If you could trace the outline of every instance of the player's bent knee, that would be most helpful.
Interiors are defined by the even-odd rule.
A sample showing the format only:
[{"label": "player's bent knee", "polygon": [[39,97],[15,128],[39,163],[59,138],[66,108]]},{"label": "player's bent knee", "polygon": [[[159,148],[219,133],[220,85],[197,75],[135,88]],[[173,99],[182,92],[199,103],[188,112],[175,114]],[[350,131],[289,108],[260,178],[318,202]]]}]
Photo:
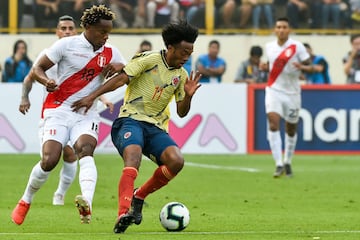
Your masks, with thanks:
[{"label": "player's bent knee", "polygon": [[89,143],[85,143],[83,144],[79,145],[81,146],[76,146],[76,148],[75,149],[79,159],[86,156],[92,156],[94,151],[95,147],[93,144]]}]

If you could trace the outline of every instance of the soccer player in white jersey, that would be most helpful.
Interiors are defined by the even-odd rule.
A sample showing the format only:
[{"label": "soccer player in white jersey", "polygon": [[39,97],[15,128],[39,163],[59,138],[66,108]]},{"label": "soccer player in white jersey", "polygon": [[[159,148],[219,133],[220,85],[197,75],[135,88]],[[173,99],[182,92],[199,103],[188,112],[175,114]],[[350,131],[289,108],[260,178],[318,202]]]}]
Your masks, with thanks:
[{"label": "soccer player in white jersey", "polygon": [[[73,149],[70,145],[66,145],[63,149],[63,158],[64,162],[60,172],[58,188],[56,190],[53,196],[53,205],[64,205],[64,198],[66,193],[76,176],[77,168],[77,158]],[[76,24],[72,16],[64,15],[60,17],[59,16],[56,32],[57,37],[60,39],[64,37],[73,36],[77,34]],[[36,81],[33,79],[31,79],[30,73],[24,78],[23,85],[21,101],[19,107],[19,111],[25,115],[30,109],[30,105],[29,94],[32,88],[32,84]],[[52,79],[57,79],[57,65],[55,65],[46,71],[47,76]],[[44,120],[41,116],[39,123],[39,133],[40,145],[42,145],[43,129]],[[114,105],[103,96],[101,96],[100,99],[110,110],[112,113]],[[35,63],[39,61],[40,57],[45,54],[46,50],[45,48],[39,55],[35,62]],[[46,89],[44,99],[47,94]],[[40,153],[41,156],[41,150]]]},{"label": "soccer player in white jersey", "polygon": [[[299,63],[306,65],[310,64],[310,56],[301,42],[289,38],[290,30],[289,22],[287,18],[279,18],[276,22],[274,31],[277,37],[275,41],[267,43],[265,49],[268,60],[269,73],[268,82],[265,92],[265,105],[268,123],[267,137],[274,160],[276,165],[276,169],[273,175],[276,179],[285,173],[290,178],[292,175],[291,161],[294,153],[297,140],[297,126],[299,118],[299,113],[301,106],[301,96],[300,79],[301,71],[295,66]],[[285,119],[285,143],[284,156],[282,156],[282,138],[280,132],[280,120]]]},{"label": "soccer player in white jersey", "polygon": [[[106,92],[111,91],[126,84],[127,88],[124,103],[120,110],[119,118],[114,121],[111,134],[112,140],[124,162],[124,166],[118,186],[118,217],[114,227],[114,233],[122,233],[132,224],[140,224],[142,220],[142,206],[146,197],[164,186],[180,172],[184,165],[184,158],[178,146],[167,133],[170,116],[169,104],[174,98],[177,106],[177,114],[181,117],[186,116],[190,110],[192,97],[200,86],[199,81],[201,77],[200,73],[191,73],[189,77],[183,66],[192,54],[194,43],[198,35],[198,30],[183,20],[175,23],[170,23],[163,28],[162,35],[166,49],[159,51],[152,51],[137,54],[124,68],[122,72],[108,81],[88,96],[74,103],[74,110],[80,110],[84,107],[88,109],[96,98]],[[134,192],[134,184],[141,163],[142,153],[159,166],[150,178]]]},{"label": "soccer player in white jersey", "polygon": [[[49,174],[59,161],[63,147],[70,141],[79,159],[79,179],[81,195],[76,196],[75,201],[80,214],[81,223],[89,223],[91,219],[92,204],[97,178],[97,171],[93,155],[97,142],[98,133],[99,115],[96,110],[96,103],[85,114],[83,110],[75,113],[71,107],[73,103],[99,88],[106,76],[111,75],[121,70],[126,62],[118,50],[106,42],[112,29],[114,14],[104,5],[94,6],[85,10],[81,19],[81,25],[85,31],[80,35],[63,38],[55,42],[46,52],[33,67],[31,76],[45,86],[49,92],[44,102],[43,110],[44,120],[44,130],[41,160],[33,168],[23,195],[12,213],[12,221],[19,225],[23,223],[35,194],[47,180]],[[45,72],[57,63],[58,68],[57,79],[50,79]]]}]

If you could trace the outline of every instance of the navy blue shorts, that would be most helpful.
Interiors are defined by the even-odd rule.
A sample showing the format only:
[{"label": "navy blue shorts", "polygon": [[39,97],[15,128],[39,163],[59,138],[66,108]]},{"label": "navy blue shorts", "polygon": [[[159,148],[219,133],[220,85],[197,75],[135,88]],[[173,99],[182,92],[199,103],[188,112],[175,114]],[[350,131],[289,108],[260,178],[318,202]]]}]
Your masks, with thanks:
[{"label": "navy blue shorts", "polygon": [[160,159],[161,155],[166,148],[170,146],[177,146],[173,139],[164,131],[153,124],[141,121],[138,121],[131,118],[117,118],[113,123],[111,133],[112,141],[117,149],[121,156],[123,156],[123,152],[126,146],[133,144],[139,145],[142,149],[142,153],[150,159],[159,165],[163,164]]}]

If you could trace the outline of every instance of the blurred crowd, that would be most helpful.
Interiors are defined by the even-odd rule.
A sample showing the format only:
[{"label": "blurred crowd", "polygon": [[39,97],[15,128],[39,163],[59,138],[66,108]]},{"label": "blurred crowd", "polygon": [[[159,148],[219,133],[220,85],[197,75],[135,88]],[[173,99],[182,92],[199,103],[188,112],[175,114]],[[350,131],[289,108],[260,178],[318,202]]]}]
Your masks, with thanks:
[{"label": "blurred crowd", "polygon": [[[110,7],[117,17],[115,23],[115,27],[120,28],[160,28],[169,21],[181,18],[187,19],[192,24],[200,28],[205,28],[205,16],[206,0],[18,0],[18,25],[22,28],[50,28],[55,25],[58,17],[66,14],[73,16],[78,23],[83,9],[95,4],[104,4]],[[214,10],[213,17],[216,28],[252,28],[257,29],[272,28],[276,18],[286,16],[289,18],[292,28],[335,29],[352,29],[358,23],[360,23],[360,0],[214,0]],[[8,12],[10,0],[2,0],[0,3],[0,13],[1,17],[0,22],[2,27],[7,27],[9,15]]]}]

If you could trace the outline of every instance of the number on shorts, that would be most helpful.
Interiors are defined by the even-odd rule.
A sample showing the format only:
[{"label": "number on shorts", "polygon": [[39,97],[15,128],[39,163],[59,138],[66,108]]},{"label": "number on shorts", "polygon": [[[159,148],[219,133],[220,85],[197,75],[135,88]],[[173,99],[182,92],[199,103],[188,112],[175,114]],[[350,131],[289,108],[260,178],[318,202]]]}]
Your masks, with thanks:
[{"label": "number on shorts", "polygon": [[299,109],[290,109],[289,117],[291,118],[295,118],[298,117],[299,113]]},{"label": "number on shorts", "polygon": [[92,130],[96,132],[98,132],[98,124],[94,123],[92,123],[91,131]]}]

